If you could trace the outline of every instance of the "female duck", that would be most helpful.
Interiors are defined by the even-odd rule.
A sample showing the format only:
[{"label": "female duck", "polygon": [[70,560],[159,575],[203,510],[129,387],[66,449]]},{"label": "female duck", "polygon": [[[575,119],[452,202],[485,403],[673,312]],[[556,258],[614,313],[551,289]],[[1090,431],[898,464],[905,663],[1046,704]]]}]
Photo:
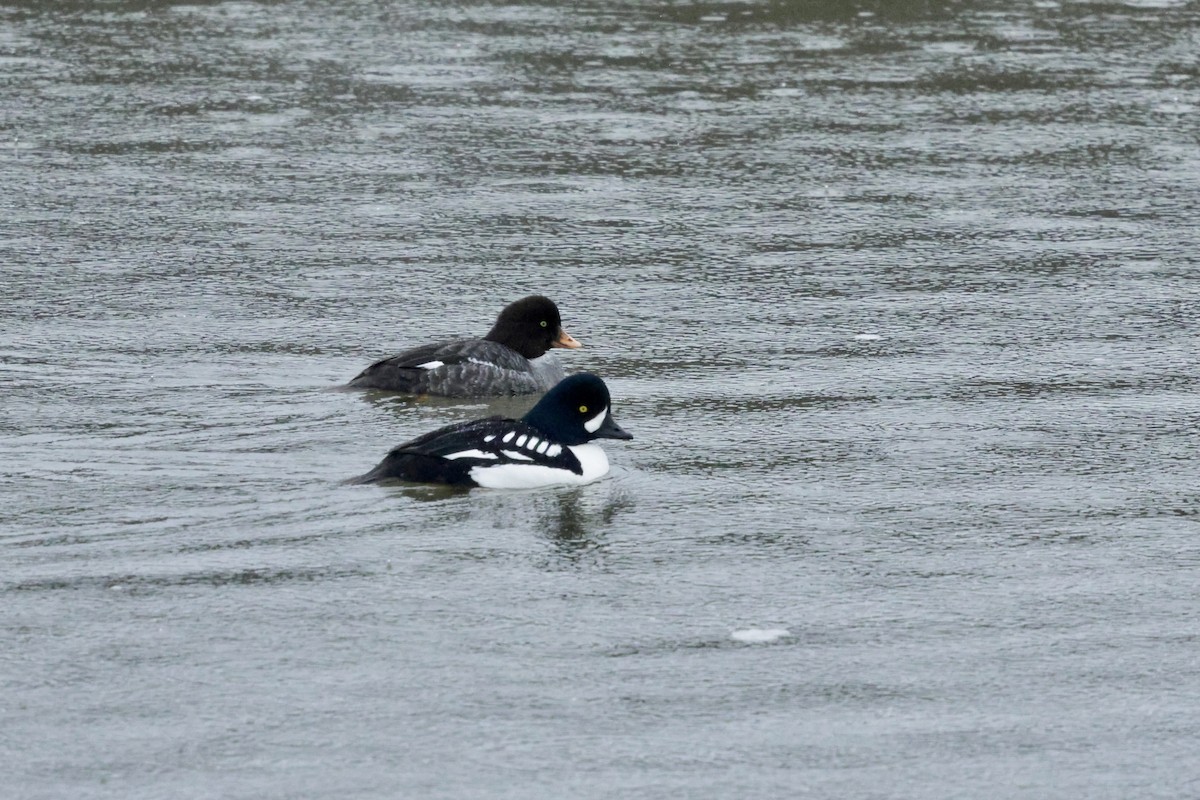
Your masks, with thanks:
[{"label": "female duck", "polygon": [[614,422],[611,412],[609,391],[600,377],[582,372],[560,381],[520,420],[492,417],[444,427],[394,448],[376,468],[352,482],[371,483],[389,479],[493,488],[531,488],[551,485],[588,483],[606,474],[610,467],[604,451],[591,440],[602,438],[629,440],[633,437]]},{"label": "female duck", "polygon": [[564,377],[563,369],[554,356],[546,353],[552,348],[578,348],[583,346],[563,329],[558,307],[545,296],[534,295],[512,303],[503,309],[489,333],[481,339],[466,339],[431,344],[411,349],[373,364],[349,382],[348,386],[454,397],[530,394],[545,391]]}]

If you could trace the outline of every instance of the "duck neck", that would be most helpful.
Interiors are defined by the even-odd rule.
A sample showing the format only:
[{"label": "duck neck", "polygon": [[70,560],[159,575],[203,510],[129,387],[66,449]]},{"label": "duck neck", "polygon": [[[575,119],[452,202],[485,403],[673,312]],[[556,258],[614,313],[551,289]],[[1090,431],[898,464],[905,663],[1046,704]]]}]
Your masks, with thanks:
[{"label": "duck neck", "polygon": [[548,348],[515,330],[501,322],[497,322],[484,338],[485,340],[495,342],[511,349],[528,359],[538,358],[546,353]]}]

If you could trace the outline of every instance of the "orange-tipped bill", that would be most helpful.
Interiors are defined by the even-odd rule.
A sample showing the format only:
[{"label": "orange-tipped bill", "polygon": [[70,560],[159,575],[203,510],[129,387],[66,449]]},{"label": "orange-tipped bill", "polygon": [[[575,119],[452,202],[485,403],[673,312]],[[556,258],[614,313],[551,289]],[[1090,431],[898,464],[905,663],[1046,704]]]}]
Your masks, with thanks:
[{"label": "orange-tipped bill", "polygon": [[558,348],[577,349],[582,347],[582,344],[563,329],[560,328],[559,335],[550,345],[554,348]]}]

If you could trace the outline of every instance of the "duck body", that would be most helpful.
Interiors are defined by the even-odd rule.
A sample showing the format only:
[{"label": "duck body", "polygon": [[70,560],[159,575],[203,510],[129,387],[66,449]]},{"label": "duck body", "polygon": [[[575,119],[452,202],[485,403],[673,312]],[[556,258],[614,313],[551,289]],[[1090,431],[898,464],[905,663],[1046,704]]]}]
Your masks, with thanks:
[{"label": "duck body", "polygon": [[563,379],[564,372],[556,357],[548,351],[552,348],[579,348],[580,343],[563,330],[557,306],[546,297],[534,295],[511,304],[500,313],[493,327],[484,338],[462,339],[419,346],[379,361],[364,370],[349,382],[350,387],[455,397],[533,394],[546,391]]},{"label": "duck body", "polygon": [[570,376],[555,386],[531,411],[519,420],[491,417],[442,427],[394,448],[373,470],[353,481],[360,484],[392,480],[509,489],[590,483],[609,472],[608,456],[592,440],[599,438],[629,439],[633,438],[612,420],[607,389],[598,377],[586,373]]},{"label": "duck body", "polygon": [[533,394],[546,391],[566,376],[556,356],[549,353],[533,359],[527,358],[503,344],[485,339],[464,339],[417,347],[373,364],[349,382],[350,387],[384,389],[392,391],[453,397],[466,397]]}]

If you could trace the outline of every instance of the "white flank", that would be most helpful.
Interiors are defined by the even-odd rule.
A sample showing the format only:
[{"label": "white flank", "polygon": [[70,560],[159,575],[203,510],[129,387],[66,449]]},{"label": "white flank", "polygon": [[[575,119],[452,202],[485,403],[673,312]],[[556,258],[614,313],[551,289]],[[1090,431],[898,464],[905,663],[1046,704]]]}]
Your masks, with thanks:
[{"label": "white flank", "polygon": [[585,429],[590,433],[595,433],[601,426],[607,413],[608,409],[604,407],[601,412],[584,422]]},{"label": "white flank", "polygon": [[528,461],[533,461],[533,458],[523,453],[510,450],[501,450],[502,454],[513,460]]},{"label": "white flank", "polygon": [[417,365],[418,369],[419,368],[430,370],[435,369],[444,365],[443,361],[434,360],[432,361]]},{"label": "white flank", "polygon": [[454,460],[460,458],[476,458],[497,460],[498,456],[492,453],[481,451],[477,449],[471,449],[447,455],[443,457],[448,460]]},{"label": "white flank", "polygon": [[569,448],[579,460],[583,471],[581,482],[589,482],[605,475],[609,470],[609,462],[604,451],[599,445],[590,443],[574,446]]},{"label": "white flank", "polygon": [[[535,464],[514,464],[478,465],[471,468],[468,475],[479,485],[487,488],[510,489],[535,488],[554,485],[576,485],[588,483],[601,477],[609,471],[608,457],[599,446],[593,443],[570,447],[582,466],[584,474],[578,475],[568,470]],[[557,447],[561,452],[561,447],[555,444],[551,449]]]}]

